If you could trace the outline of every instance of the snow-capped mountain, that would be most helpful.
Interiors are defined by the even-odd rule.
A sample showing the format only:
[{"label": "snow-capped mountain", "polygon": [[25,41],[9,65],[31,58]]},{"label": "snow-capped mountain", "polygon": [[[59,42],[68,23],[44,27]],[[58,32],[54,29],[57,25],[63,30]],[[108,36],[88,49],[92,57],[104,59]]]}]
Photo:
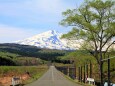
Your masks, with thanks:
[{"label": "snow-capped mountain", "polygon": [[64,50],[77,49],[73,46],[68,46],[68,41],[64,39],[62,39],[60,38],[62,34],[61,34],[54,30],[50,30],[50,31],[45,32],[34,36],[23,40],[20,40],[16,42],[17,44],[30,45],[36,46],[42,48],[57,49]]}]

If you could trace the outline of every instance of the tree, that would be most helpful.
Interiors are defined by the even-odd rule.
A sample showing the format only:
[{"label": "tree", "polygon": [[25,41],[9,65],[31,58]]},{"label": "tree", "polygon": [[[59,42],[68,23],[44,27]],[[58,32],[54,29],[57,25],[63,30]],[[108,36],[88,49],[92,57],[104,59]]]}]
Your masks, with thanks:
[{"label": "tree", "polygon": [[[63,12],[64,19],[60,22],[61,25],[66,26],[71,26],[73,27],[72,31],[68,32],[68,33],[63,35],[62,38],[70,39],[74,40],[79,39],[83,39],[84,41],[84,42],[81,46],[85,49],[89,51],[93,51],[92,55],[94,56],[98,64],[99,68],[100,68],[101,61],[103,56],[103,49],[106,52],[108,52],[108,50],[111,46],[115,44],[115,1],[109,0],[88,0],[83,3],[79,8],[73,9],[68,9],[67,11]],[[100,71],[98,72],[101,72],[101,69],[99,69]],[[85,48],[84,46],[85,44]]]}]

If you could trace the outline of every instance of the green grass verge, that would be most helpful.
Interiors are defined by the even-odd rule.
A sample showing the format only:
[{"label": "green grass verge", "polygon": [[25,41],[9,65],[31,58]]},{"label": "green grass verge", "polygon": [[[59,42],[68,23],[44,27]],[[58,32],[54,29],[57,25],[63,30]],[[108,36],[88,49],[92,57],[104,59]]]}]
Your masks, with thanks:
[{"label": "green grass verge", "polygon": [[39,79],[47,70],[48,69],[42,69],[41,71],[31,76],[31,78],[23,82],[24,84],[28,84],[33,82]]},{"label": "green grass verge", "polygon": [[64,74],[61,72],[65,78],[73,82],[74,83],[78,84],[82,86],[94,86],[96,85],[91,85],[84,83],[78,82],[78,80],[74,79],[76,80],[74,80],[68,76]]},{"label": "green grass verge", "polygon": [[42,66],[44,65],[40,66],[1,66],[0,69],[0,77],[9,76],[13,77],[12,76],[12,75],[15,76],[20,76],[27,73],[28,72],[29,72],[30,78],[27,80],[22,81],[22,84],[27,84],[32,82],[38,79],[39,78],[47,71],[48,67],[46,66]]}]

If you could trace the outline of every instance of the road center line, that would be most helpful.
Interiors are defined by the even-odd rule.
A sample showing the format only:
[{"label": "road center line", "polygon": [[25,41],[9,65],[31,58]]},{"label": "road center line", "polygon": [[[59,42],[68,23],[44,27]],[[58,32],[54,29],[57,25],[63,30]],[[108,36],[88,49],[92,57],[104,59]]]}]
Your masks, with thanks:
[{"label": "road center line", "polygon": [[54,74],[53,70],[54,66],[50,66],[52,67],[52,81],[54,81]]}]

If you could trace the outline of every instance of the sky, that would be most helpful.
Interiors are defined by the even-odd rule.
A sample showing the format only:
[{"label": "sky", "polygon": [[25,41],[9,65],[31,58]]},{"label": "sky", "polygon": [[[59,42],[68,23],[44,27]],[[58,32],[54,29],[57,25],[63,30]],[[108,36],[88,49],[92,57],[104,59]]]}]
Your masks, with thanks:
[{"label": "sky", "polygon": [[63,19],[62,12],[66,11],[68,9],[72,9],[80,6],[81,2],[82,4],[84,0],[0,0],[0,43],[10,43],[15,41],[24,39],[35,35],[49,30],[55,30],[59,32],[60,33],[66,33],[72,29],[69,27],[64,27],[60,25],[59,26],[59,22]]}]

